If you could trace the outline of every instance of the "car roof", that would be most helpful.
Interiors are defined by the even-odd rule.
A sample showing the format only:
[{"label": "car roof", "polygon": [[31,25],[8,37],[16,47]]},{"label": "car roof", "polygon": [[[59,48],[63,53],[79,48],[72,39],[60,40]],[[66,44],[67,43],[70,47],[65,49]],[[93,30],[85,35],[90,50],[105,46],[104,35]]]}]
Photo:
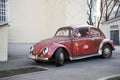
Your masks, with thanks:
[{"label": "car roof", "polygon": [[[88,25],[71,25],[71,27],[76,28],[88,27],[92,27],[94,26]],[[96,27],[94,27],[94,28],[95,28]]]},{"label": "car roof", "polygon": [[63,28],[70,28],[74,29],[79,28],[90,28],[88,27],[96,28],[94,26],[88,25],[68,25],[70,26],[60,27]]}]

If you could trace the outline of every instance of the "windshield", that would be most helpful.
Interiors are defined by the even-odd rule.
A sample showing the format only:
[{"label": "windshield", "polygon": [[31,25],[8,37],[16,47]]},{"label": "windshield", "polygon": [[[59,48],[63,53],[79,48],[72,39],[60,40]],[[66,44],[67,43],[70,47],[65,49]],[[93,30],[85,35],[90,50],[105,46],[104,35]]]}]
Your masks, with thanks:
[{"label": "windshield", "polygon": [[72,30],[67,28],[61,28],[63,29],[59,29],[55,35],[55,37],[69,37],[71,34]]}]

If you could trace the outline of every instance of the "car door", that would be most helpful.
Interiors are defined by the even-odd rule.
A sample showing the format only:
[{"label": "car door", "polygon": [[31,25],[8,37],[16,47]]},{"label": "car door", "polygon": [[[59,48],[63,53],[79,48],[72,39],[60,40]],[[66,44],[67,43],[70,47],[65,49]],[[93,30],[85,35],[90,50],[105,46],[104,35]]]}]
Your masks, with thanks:
[{"label": "car door", "polygon": [[73,56],[78,56],[90,54],[92,50],[91,51],[92,42],[91,44],[91,39],[89,35],[89,29],[87,28],[78,28],[80,29],[76,29],[74,33],[74,39],[72,40],[73,48]]}]

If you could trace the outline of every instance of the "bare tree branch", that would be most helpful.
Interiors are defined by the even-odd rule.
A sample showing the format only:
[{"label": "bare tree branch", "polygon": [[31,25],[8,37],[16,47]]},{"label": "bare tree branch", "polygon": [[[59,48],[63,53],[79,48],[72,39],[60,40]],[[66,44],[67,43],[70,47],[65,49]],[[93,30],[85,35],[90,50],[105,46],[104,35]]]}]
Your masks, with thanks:
[{"label": "bare tree branch", "polygon": [[115,0],[114,5],[113,4],[112,8],[109,13],[107,17],[108,18],[109,18],[114,8],[118,1],[119,0]]},{"label": "bare tree branch", "polygon": [[119,3],[117,10],[115,14],[115,16],[116,18],[120,7],[120,5]]},{"label": "bare tree branch", "polygon": [[114,0],[112,0],[106,5],[109,6],[110,6],[113,1]]},{"label": "bare tree branch", "polygon": [[103,16],[103,12],[104,6],[103,5],[103,1],[101,0],[100,5],[100,17],[98,21],[97,28],[99,28],[101,20]]},{"label": "bare tree branch", "polygon": [[[104,16],[106,21],[108,21],[109,18],[112,13],[112,11],[113,11],[115,6],[117,5],[118,1],[119,0],[100,0],[100,14],[97,24],[97,28],[99,28],[103,17]],[[120,8],[120,4],[119,4],[117,9],[116,12],[115,17],[116,17],[118,12]]]},{"label": "bare tree branch", "polygon": [[88,21],[86,22],[90,25],[93,25],[92,16],[93,3],[93,0],[87,0],[91,2],[87,2],[89,10],[89,14],[87,11],[87,13],[89,17]]}]

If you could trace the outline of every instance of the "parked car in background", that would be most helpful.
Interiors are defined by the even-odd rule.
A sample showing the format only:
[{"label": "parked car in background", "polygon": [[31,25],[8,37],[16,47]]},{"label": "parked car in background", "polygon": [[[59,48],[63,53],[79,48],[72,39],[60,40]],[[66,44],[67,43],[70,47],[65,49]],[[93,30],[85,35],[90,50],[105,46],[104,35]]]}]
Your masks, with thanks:
[{"label": "parked car in background", "polygon": [[106,39],[105,35],[103,34],[101,30],[96,28],[92,26],[87,25],[85,26],[68,26],[59,28],[55,34],[53,38],[48,38],[50,39],[43,40],[37,43],[30,48],[30,51],[29,58],[35,60],[36,62],[43,61],[54,60],[56,65],[57,66],[61,66],[63,65],[65,60],[73,60],[85,58],[95,56],[100,56],[104,58],[110,58],[112,54],[112,50],[115,50],[114,45],[112,40]]}]

